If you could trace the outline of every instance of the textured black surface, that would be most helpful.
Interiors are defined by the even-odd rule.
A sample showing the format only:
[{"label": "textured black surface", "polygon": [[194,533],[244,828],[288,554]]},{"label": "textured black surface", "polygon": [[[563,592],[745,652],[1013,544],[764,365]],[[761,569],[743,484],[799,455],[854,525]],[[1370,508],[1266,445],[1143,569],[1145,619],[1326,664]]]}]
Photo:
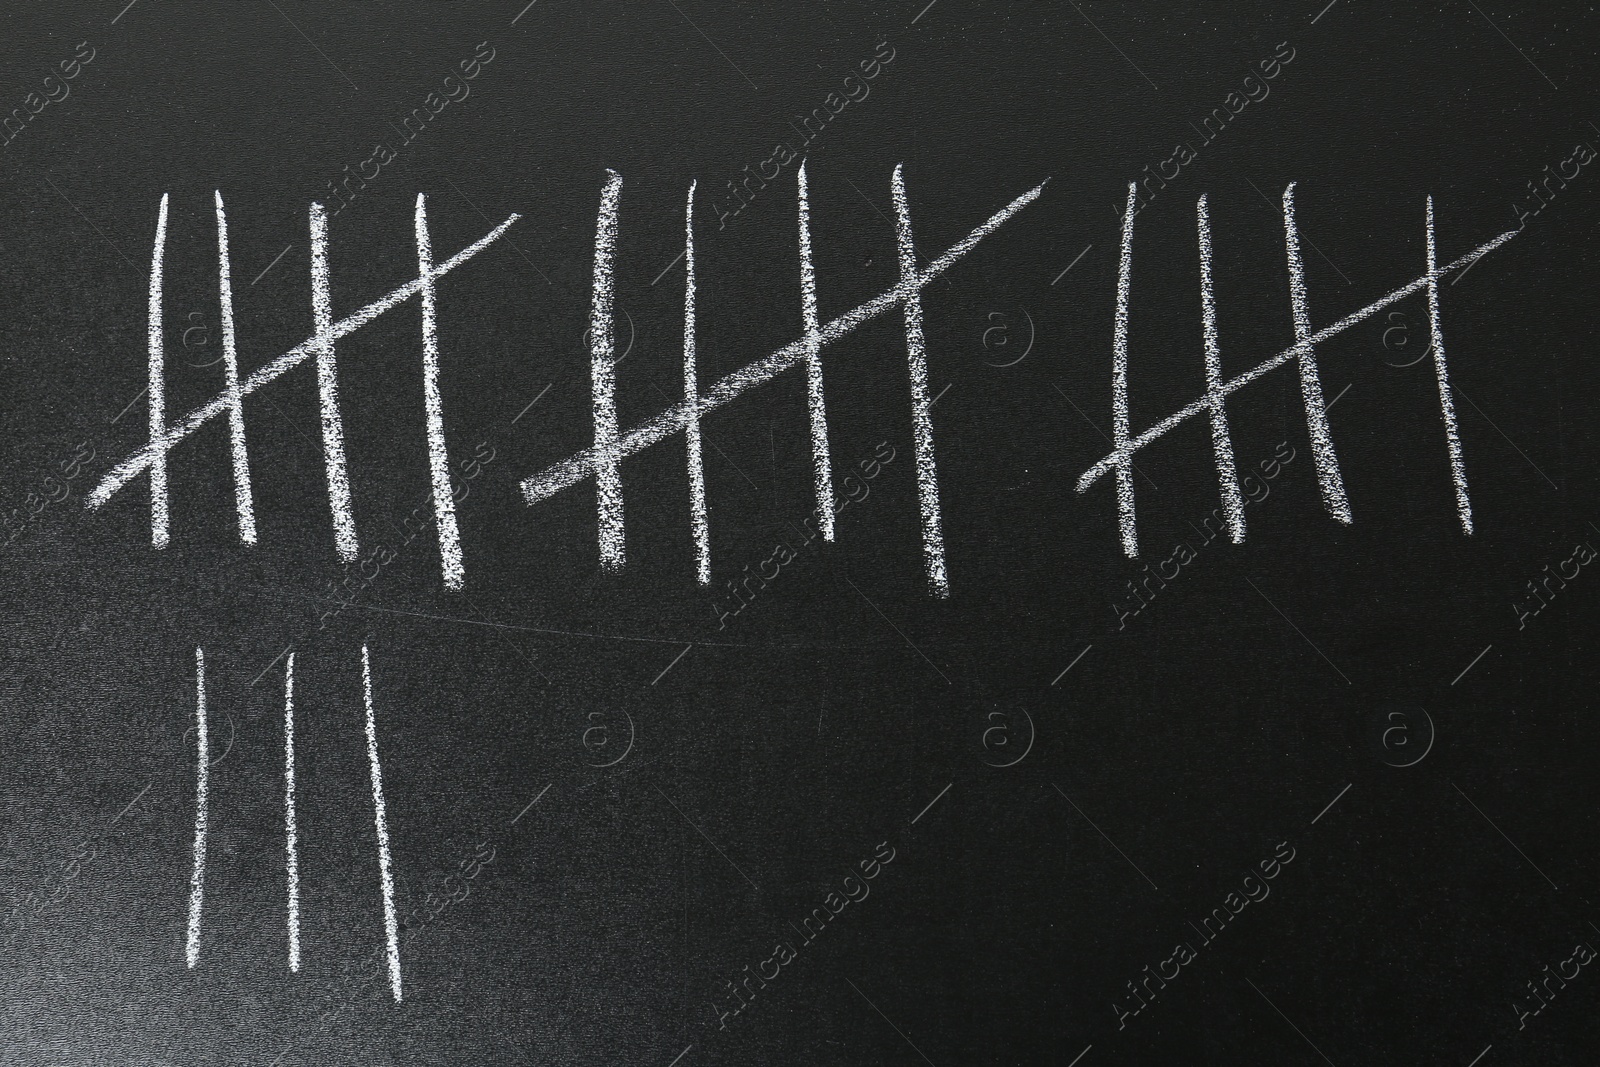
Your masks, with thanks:
[{"label": "textured black surface", "polygon": [[[54,94],[0,150],[3,570],[5,943],[0,955],[4,1064],[992,1064],[1593,1063],[1600,975],[1568,958],[1600,940],[1595,893],[1594,651],[1600,576],[1551,581],[1542,611],[1527,586],[1600,539],[1592,341],[1599,172],[1583,167],[1510,242],[1440,289],[1476,533],[1457,526],[1422,295],[1407,298],[1318,350],[1353,526],[1322,510],[1293,366],[1249,384],[1228,402],[1240,466],[1266,470],[1242,546],[1196,533],[1218,498],[1207,427],[1193,419],[1136,456],[1141,562],[1122,558],[1110,481],[1075,494],[1076,478],[1109,450],[1112,321],[1125,184],[1189,146],[1196,156],[1136,216],[1130,338],[1131,422],[1140,431],[1203,392],[1194,200],[1209,194],[1224,372],[1235,375],[1294,342],[1279,196],[1295,181],[1313,324],[1319,328],[1420,275],[1428,194],[1445,262],[1513,227],[1545,169],[1594,144],[1595,14],[1553,5],[1183,4],[731,4],[707,0],[204,4],[97,0],[9,10],[0,47],[0,114]],[[592,482],[528,508],[516,484],[590,443],[587,323],[596,208],[606,167],[624,175],[617,283],[621,424],[631,427],[681,395],[683,195],[698,178],[701,382],[790,343],[801,331],[792,164],[719,229],[730,181],[801,139],[795,123],[835,91],[855,93],[806,150],[823,319],[881,293],[897,279],[889,174],[903,162],[919,250],[930,257],[1047,176],[1046,192],[923,293],[951,599],[924,592],[903,331],[889,314],[824,352],[835,471],[894,453],[840,516],[837,543],[811,546],[722,628],[727,581],[789,542],[813,505],[803,377],[794,371],[705,417],[714,586],[695,585],[681,436],[626,461],[628,567],[599,572]],[[428,498],[416,300],[340,342],[341,385],[361,549],[393,560],[342,567],[332,553],[313,368],[303,366],[246,401],[261,544],[237,544],[225,423],[214,422],[171,453],[172,546],[151,549],[146,479],[91,512],[82,499],[104,470],[145,443],[145,299],[157,204],[171,194],[167,264],[168,412],[177,417],[222,389],[211,191],[228,199],[241,362],[247,374],[310,333],[306,207],[385,145],[396,155],[330,222],[334,312],[342,316],[415,276],[412,198],[425,191],[439,259],[520,211],[511,233],[439,285],[444,403],[469,573],[464,593],[443,590],[432,530],[408,539],[403,520]],[[403,1003],[389,995],[360,685],[362,643],[370,647],[402,940]],[[304,966],[285,966],[281,656],[296,651]],[[201,960],[183,960],[195,811],[194,647],[205,647],[213,762]],[[408,145],[400,126],[463,60],[494,56]],[[1273,55],[1293,57],[1209,143],[1197,127]],[[1195,559],[1119,628],[1129,590],[1184,540]],[[1194,955],[1141,1012],[1131,990],[1183,943]],[[1209,939],[1195,927],[1250,885],[1270,889]],[[740,1013],[731,985],[780,964],[779,943],[794,953]],[[809,942],[800,922],[853,885],[857,895]],[[888,54],[864,92],[844,80]]]}]

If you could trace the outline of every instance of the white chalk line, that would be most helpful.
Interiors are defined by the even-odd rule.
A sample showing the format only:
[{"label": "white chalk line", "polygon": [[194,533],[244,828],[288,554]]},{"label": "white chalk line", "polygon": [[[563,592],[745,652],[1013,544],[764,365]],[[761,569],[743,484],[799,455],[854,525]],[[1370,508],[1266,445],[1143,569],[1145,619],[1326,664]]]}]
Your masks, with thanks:
[{"label": "white chalk line", "polygon": [[230,452],[234,479],[236,510],[241,542],[248,545],[256,544],[257,536],[253,509],[252,490],[245,435],[237,353],[227,224],[223,201],[219,191],[214,191],[218,239],[220,315],[227,404],[230,434]]},{"label": "white chalk line", "polygon": [[[404,284],[333,324],[326,338],[316,333],[249,375],[241,385],[241,395],[247,396],[315,356],[324,341],[338,341],[421,291],[422,282],[419,277]],[[139,474],[164,464],[165,453],[229,407],[229,397],[225,393],[195,409],[182,422],[173,425],[106,474],[87,498],[86,506],[93,509],[104,505],[114,493]],[[499,238],[521,216],[514,213],[483,237],[433,269],[433,278],[437,280],[468,261]]]},{"label": "white chalk line", "polygon": [[1298,347],[1297,360],[1302,394],[1319,486],[1325,506],[1337,521],[1347,525],[1353,522],[1326,415],[1326,408],[1313,346],[1308,340],[1311,333],[1307,294],[1296,219],[1294,196],[1295,182],[1286,186],[1282,199],[1293,323]]},{"label": "white chalk line", "polygon": [[696,283],[694,249],[693,210],[696,182],[692,180],[687,199],[685,219],[685,251],[681,257],[685,263],[684,359],[684,401],[687,410],[685,430],[690,499],[691,527],[695,550],[697,582],[702,585],[709,585],[711,578],[709,532],[699,415],[700,401],[698,388],[696,338]]},{"label": "white chalk line", "polygon": [[942,533],[942,526],[928,388],[928,377],[922,319],[921,289],[913,285],[917,277],[916,255],[901,165],[897,165],[891,177],[891,189],[896,215],[896,232],[902,285],[908,289],[903,305],[913,423],[913,440],[926,573],[932,594],[941,599],[950,595]]},{"label": "white chalk line", "polygon": [[354,562],[358,551],[343,442],[342,418],[338,400],[337,369],[332,324],[330,283],[327,258],[327,216],[322,204],[313,202],[310,209],[310,265],[320,417],[329,503],[335,535],[336,552],[341,561]]},{"label": "white chalk line", "polygon": [[285,827],[287,903],[288,965],[292,972],[298,972],[300,964],[299,876],[296,806],[293,703],[294,653],[290,653],[287,662],[285,681],[285,717],[284,721],[285,755]]},{"label": "white chalk line", "polygon": [[418,256],[418,276],[422,283],[421,291],[423,366],[423,388],[431,485],[440,550],[443,582],[447,590],[461,590],[464,585],[464,565],[445,439],[439,378],[439,354],[436,313],[436,289],[424,195],[418,193],[415,209],[415,228]]},{"label": "white chalk line", "polygon": [[1132,472],[1131,453],[1126,451],[1129,431],[1128,384],[1128,334],[1132,260],[1132,235],[1138,186],[1130,181],[1127,196],[1127,205],[1122,217],[1122,229],[1113,339],[1112,393],[1113,445],[1120,457],[1117,463],[1116,487],[1121,543],[1128,558],[1137,558],[1138,552]]},{"label": "white chalk line", "polygon": [[1449,460],[1459,519],[1464,533],[1470,535],[1473,527],[1464,461],[1445,355],[1439,306],[1438,273],[1436,266],[1435,233],[1433,199],[1428,196],[1426,213],[1426,249],[1427,285],[1432,352],[1446,435]]},{"label": "white chalk line", "polygon": [[[1132,454],[1145,447],[1188,419],[1208,409],[1209,401],[1203,398],[1186,406],[1130,440],[1125,450],[1115,450],[1086,470],[1077,483],[1077,491],[1082,492],[1115,467],[1123,451]],[[1318,345],[1391,305],[1423,289],[1429,280],[1424,274],[1307,338],[1306,343],[1311,346]],[[1220,386],[1223,396],[1228,395],[1298,356],[1301,346],[1298,342]],[[1438,269],[1439,278],[1468,266],[1514,237],[1518,231],[1512,229]]]},{"label": "white chalk line", "polygon": [[1198,238],[1199,242],[1206,384],[1215,459],[1224,511],[1231,541],[1241,544],[1245,535],[1242,499],[1221,386],[1221,366],[1212,272],[1212,249],[1207,197],[1202,194],[1197,203]]},{"label": "white chalk line", "polygon": [[835,510],[822,375],[820,330],[812,249],[808,187],[806,165],[803,160],[798,170],[799,239],[803,323],[807,377],[807,397],[810,434],[814,466],[815,495],[821,531],[825,542],[833,542],[835,535]]},{"label": "white chalk line", "polygon": [[[824,345],[840,339],[863,324],[901,304],[912,293],[930,284],[975,247],[980,241],[1040,195],[1046,184],[1042,182],[1007,205],[911,278],[823,325],[819,334]],[[745,392],[803,363],[807,342],[802,338],[718,380],[700,399],[697,412],[702,415],[732,401]],[[595,449],[586,449],[520,483],[525,498],[530,506],[578,483],[595,472]],[[636,454],[685,428],[689,407],[682,403],[674,405],[621,436],[618,444],[622,457]]]},{"label": "white chalk line", "polygon": [[624,522],[615,391],[615,372],[613,335],[614,259],[622,178],[616,171],[608,170],[597,220],[593,269],[593,289],[590,328],[591,374],[597,491],[599,551],[602,570],[619,570],[625,562]]},{"label": "white chalk line", "polygon": [[196,781],[196,816],[186,942],[186,964],[190,969],[196,965],[199,957],[208,818],[208,791],[209,753],[204,675],[204,658],[202,648],[196,647],[196,714],[197,732]]},{"label": "white chalk line", "polygon": [[[151,442],[163,439],[165,434],[163,291],[164,252],[167,228],[169,195],[164,192],[159,206],[158,221],[153,250],[148,299],[148,425]],[[151,543],[157,549],[166,547],[169,539],[168,480],[166,447],[151,456]]]},{"label": "white chalk line", "polygon": [[389,836],[377,744],[368,649],[364,643],[362,651],[362,664],[365,707],[365,728],[373,797],[384,911],[388,966],[392,993],[395,1001],[400,1002],[402,998],[402,989]]}]

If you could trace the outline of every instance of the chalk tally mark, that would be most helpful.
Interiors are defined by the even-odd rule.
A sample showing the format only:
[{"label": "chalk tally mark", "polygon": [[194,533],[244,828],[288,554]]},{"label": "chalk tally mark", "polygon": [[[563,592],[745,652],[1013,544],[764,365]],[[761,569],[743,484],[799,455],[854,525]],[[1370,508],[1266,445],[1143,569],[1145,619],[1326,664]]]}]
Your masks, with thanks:
[{"label": "chalk tally mark", "polygon": [[284,727],[285,749],[285,834],[288,950],[288,965],[291,972],[298,972],[300,964],[299,873],[295,778],[293,694],[295,653],[290,652],[287,660],[285,680],[285,712]]},{"label": "chalk tally mark", "polygon": [[[688,436],[692,518],[703,513],[703,474],[699,474],[699,422],[704,415],[797,366],[808,366],[808,401],[819,499],[825,499],[832,476],[827,473],[825,409],[821,406],[821,369],[811,376],[822,348],[897,307],[904,312],[925,568],[931,592],[938,596],[948,595],[949,586],[945,560],[927,384],[926,347],[922,331],[921,291],[1043,192],[1045,182],[1020,195],[927,265],[917,269],[902,171],[897,166],[891,181],[901,276],[895,286],[831,321],[814,325],[806,315],[815,295],[809,264],[809,191],[801,193],[802,269],[802,336],[771,354],[729,374],[702,391],[691,382],[693,299],[686,296],[686,399],[625,432],[614,427],[614,381],[611,363],[593,354],[603,351],[602,335],[610,319],[598,310],[609,305],[612,280],[610,269],[615,234],[606,235],[611,190],[620,187],[620,178],[610,171],[602,198],[601,224],[597,239],[591,349],[595,396],[595,444],[521,482],[526,503],[534,505],[593,476],[599,488],[601,564],[608,569],[622,562],[620,462],[682,431]],[[700,549],[701,533],[697,530],[697,578],[709,579],[709,565]],[[816,404],[811,405],[811,381],[817,381]],[[606,502],[612,489],[619,494],[614,507]]]},{"label": "chalk tally mark", "polygon": [[1289,184],[1282,198],[1295,344],[1232,379],[1222,380],[1211,268],[1211,244],[1207,197],[1200,197],[1197,207],[1201,270],[1202,330],[1205,347],[1206,395],[1133,437],[1127,431],[1126,282],[1131,273],[1132,211],[1124,215],[1122,268],[1119,274],[1117,321],[1113,346],[1112,406],[1115,431],[1112,450],[1079,477],[1076,488],[1080,494],[1106,474],[1116,472],[1120,529],[1124,552],[1131,558],[1137,558],[1137,538],[1133,518],[1132,459],[1135,454],[1189,418],[1205,412],[1210,418],[1219,486],[1232,540],[1241,542],[1245,532],[1238,481],[1224,408],[1225,397],[1287,362],[1296,362],[1324,507],[1338,522],[1351,523],[1351,514],[1330,431],[1315,354],[1317,346],[1397,302],[1425,289],[1428,297],[1433,354],[1458,515],[1464,534],[1473,533],[1465,470],[1445,356],[1438,301],[1438,279],[1466,269],[1516,235],[1516,230],[1507,231],[1447,264],[1437,265],[1432,197],[1428,197],[1426,217],[1427,260],[1425,273],[1319,331],[1312,332],[1294,205],[1294,183]]},{"label": "chalk tally mark", "polygon": [[196,647],[196,786],[195,819],[185,953],[187,967],[194,968],[199,958],[208,822],[209,751],[207,727],[204,656],[202,649]]},{"label": "chalk tally mark", "polygon": [[226,382],[222,393],[175,423],[166,422],[162,314],[164,261],[169,197],[163,194],[158,214],[149,289],[148,363],[149,375],[149,442],[105,474],[86,499],[87,508],[99,509],[128,482],[147,471],[150,475],[152,544],[159,549],[169,544],[167,453],[211,420],[228,415],[240,538],[246,544],[255,544],[256,535],[243,416],[243,399],[305,362],[315,362],[327,490],[337,558],[347,562],[356,560],[359,544],[353,515],[338,386],[336,343],[410,298],[420,295],[423,308],[422,349],[426,435],[436,523],[440,533],[441,569],[447,589],[462,588],[464,572],[444,442],[436,316],[436,282],[498,240],[520,216],[513,213],[477,241],[440,263],[433,260],[423,196],[418,198],[416,213],[419,276],[339,320],[333,317],[328,258],[328,212],[319,202],[309,206],[312,335],[240,381],[234,329],[226,218],[220,193],[216,194],[221,292]]}]

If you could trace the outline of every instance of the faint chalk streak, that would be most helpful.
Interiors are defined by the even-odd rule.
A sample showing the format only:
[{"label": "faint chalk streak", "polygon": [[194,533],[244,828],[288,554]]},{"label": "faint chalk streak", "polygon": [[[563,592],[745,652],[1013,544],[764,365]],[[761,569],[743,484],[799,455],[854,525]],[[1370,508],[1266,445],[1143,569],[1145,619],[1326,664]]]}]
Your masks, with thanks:
[{"label": "faint chalk streak", "polygon": [[673,0],[666,0],[684,19],[714,50],[750,84],[752,89],[759,92],[759,88],[749,78],[714,41],[701,30],[683,11]]},{"label": "faint chalk streak", "polygon": [[930,0],[930,1],[911,22],[910,25],[915,25],[939,0]]},{"label": "faint chalk streak", "polygon": [[1492,1044],[1485,1047],[1485,1049],[1481,1052],[1474,1059],[1467,1067],[1474,1067],[1492,1047]]},{"label": "faint chalk streak", "polygon": [[1457,786],[1451,780],[1451,785],[1480,815],[1493,828],[1505,839],[1518,854],[1551,885],[1553,889],[1559,892],[1559,887],[1527,855],[1521,848],[1516,845],[1480,807]]},{"label": "faint chalk streak", "polygon": [[692,643],[686,646],[671,663],[658,674],[651,684],[653,686],[681,660],[693,646]]},{"label": "faint chalk streak", "polygon": [[1310,822],[1312,826],[1324,816],[1353,785],[1352,783],[1346,785],[1334,799]]},{"label": "faint chalk streak", "polygon": [[1482,409],[1457,387],[1453,390],[1455,395],[1460,396],[1468,402],[1513,448],[1538,473],[1554,488],[1559,491],[1560,487],[1533,462],[1530,457],[1505,434]]},{"label": "faint chalk streak", "polygon": [[892,1020],[891,1020],[850,979],[846,976],[845,981],[886,1021],[918,1054],[930,1067],[934,1067],[933,1063]]},{"label": "faint chalk streak", "polygon": [[529,9],[537,3],[537,0],[530,0],[530,2],[520,11],[518,15],[511,20],[510,25],[514,26],[519,19],[524,16]]},{"label": "faint chalk streak", "polygon": [[1159,887],[1127,856],[1105,832],[1064,793],[1058,785],[1052,783],[1053,788],[1069,802],[1074,808],[1122,857],[1131,866],[1155,889],[1159,892]]},{"label": "faint chalk streak", "polygon": [[701,828],[691,821],[685,813],[657,786],[657,791],[689,825],[697,831],[744,879],[750,885],[759,892],[759,887]]},{"label": "faint chalk streak", "polygon": [[552,783],[548,783],[509,823],[513,826],[532,808],[550,787]]},{"label": "faint chalk streak", "polygon": [[1159,88],[1131,59],[1123,50],[1092,21],[1077,3],[1073,1],[1072,5],[1091,27],[1117,51],[1124,59],[1152,88],[1159,92]]},{"label": "faint chalk streak", "polygon": [[686,1047],[667,1067],[676,1067],[676,1065],[693,1047],[692,1043],[691,1045]]},{"label": "faint chalk streak", "polygon": [[135,805],[149,790],[153,785],[153,781],[145,786],[111,821],[113,825]]},{"label": "faint chalk streak", "polygon": [[138,393],[120,413],[116,417],[112,419],[110,424],[113,425],[121,419],[139,400],[145,396],[148,391],[148,385]]},{"label": "faint chalk streak", "polygon": [[1067,673],[1074,667],[1093,646],[1089,644],[1074,659],[1051,683],[1052,688]]},{"label": "faint chalk streak", "polygon": [[47,174],[40,174],[46,182],[59,197],[93,228],[98,235],[132,267],[138,270],[131,259],[91,220],[69,199],[65,195]]},{"label": "faint chalk streak", "polygon": [[1280,1009],[1252,982],[1248,978],[1244,979],[1289,1025],[1332,1067],[1333,1063]]},{"label": "faint chalk streak", "polygon": [[1331,411],[1331,408],[1354,386],[1352,381],[1330,402],[1324,407],[1324,412]]},{"label": "faint chalk streak", "polygon": [[1559,90],[1559,86],[1552,80],[1505,34],[1473,0],[1468,0],[1469,4],[1501,35],[1536,72],[1554,88]]},{"label": "faint chalk streak", "polygon": [[522,410],[518,415],[511,420],[511,425],[513,425],[545,395],[553,385],[552,381],[531,401]]},{"label": "faint chalk streak", "polygon": [[1492,648],[1492,643],[1477,655],[1456,678],[1451,684],[1453,686],[1481,660],[1486,653]]},{"label": "faint chalk streak", "polygon": [[282,660],[285,655],[289,654],[293,646],[287,647],[256,676],[248,686],[253,687],[265,673]]},{"label": "faint chalk streak", "polygon": [[1086,1048],[1072,1061],[1067,1067],[1074,1067],[1093,1046],[1091,1045],[1086,1046]]},{"label": "faint chalk streak", "polygon": [[1294,623],[1247,577],[1247,582],[1273,609],[1289,625],[1331,666],[1348,685],[1353,683]]},{"label": "faint chalk streak", "polygon": [[322,49],[315,44],[282,10],[273,0],[266,0],[280,15],[327,63],[333,69],[354,89],[360,91],[353,81],[338,68]]},{"label": "faint chalk streak", "polygon": [[115,25],[120,19],[124,15],[139,1],[137,0],[131,0],[121,11],[118,15],[111,20],[111,25]]},{"label": "faint chalk streak", "polygon": [[653,287],[659,282],[661,278],[684,258],[687,250],[679,253],[677,257],[659,272],[649,285]]},{"label": "faint chalk streak", "polygon": [[1092,247],[1091,243],[1061,272],[1056,277],[1050,284],[1053,286],[1080,261]]},{"label": "faint chalk streak", "polygon": [[1331,8],[1337,4],[1339,0],[1330,0],[1326,7],[1316,16],[1311,21],[1311,25],[1315,25]]},{"label": "faint chalk streak", "polygon": [[953,786],[953,782],[947,785],[918,815],[911,820],[911,825],[913,825],[935,805]]},{"label": "faint chalk streak", "polygon": [[256,277],[250,284],[252,287],[264,277],[292,248],[294,244],[290,244],[270,263]]},{"label": "faint chalk streak", "polygon": [[846,577],[846,582],[861,595],[864,600],[899,634],[914,651],[933,667],[948,684],[953,684],[947,675],[913,643],[905,633],[866,596],[852,580]]}]

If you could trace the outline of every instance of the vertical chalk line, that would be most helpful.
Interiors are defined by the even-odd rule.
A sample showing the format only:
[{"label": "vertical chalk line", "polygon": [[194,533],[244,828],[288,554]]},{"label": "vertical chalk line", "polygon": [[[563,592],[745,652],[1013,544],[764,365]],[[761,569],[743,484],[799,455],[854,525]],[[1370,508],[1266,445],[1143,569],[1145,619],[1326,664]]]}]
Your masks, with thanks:
[{"label": "vertical chalk line", "polygon": [[1210,415],[1214,454],[1223,506],[1231,540],[1235,543],[1243,542],[1245,534],[1243,506],[1222,389],[1221,368],[1212,273],[1212,249],[1207,196],[1202,195],[1197,202],[1198,237],[1200,253],[1201,295],[1205,352],[1206,397]]},{"label": "vertical chalk line", "polygon": [[896,215],[896,231],[900,272],[900,287],[904,292],[903,304],[912,408],[914,449],[926,570],[932,594],[941,598],[949,596],[930,410],[920,286],[906,192],[902,175],[903,164],[897,164],[891,179],[891,189]]},{"label": "vertical chalk line", "polygon": [[169,540],[167,449],[165,445],[164,343],[163,314],[164,254],[168,215],[168,194],[164,193],[160,203],[153,253],[148,295],[148,424],[152,454],[150,467],[151,513],[151,536],[153,548],[165,548]]},{"label": "vertical chalk line", "polygon": [[821,354],[822,343],[819,324],[810,227],[810,215],[806,164],[803,160],[798,172],[799,237],[803,321],[809,421],[814,466],[815,493],[820,527],[825,541],[832,542],[835,534],[835,511],[823,385]]},{"label": "vertical chalk line", "polygon": [[1326,509],[1340,522],[1348,525],[1353,521],[1333,444],[1312,340],[1306,288],[1295,213],[1294,195],[1295,183],[1286,185],[1282,200],[1297,358],[1302,394],[1320,490]]},{"label": "vertical chalk line", "polygon": [[445,588],[459,591],[464,585],[464,566],[445,440],[439,379],[439,356],[436,315],[436,286],[424,195],[419,193],[416,200],[415,222],[422,310],[423,376],[427,442],[435,514],[440,546],[442,574]]},{"label": "vertical chalk line", "polygon": [[241,543],[255,545],[257,537],[253,508],[252,491],[244,427],[241,389],[237,355],[227,222],[219,189],[215,194],[218,239],[220,311],[225,377],[225,396],[228,407],[232,469],[234,479],[236,510]]},{"label": "vertical chalk line", "polygon": [[620,570],[625,560],[623,503],[620,470],[621,454],[616,410],[613,323],[614,284],[613,267],[618,224],[618,210],[622,177],[608,168],[597,221],[593,271],[593,290],[590,329],[591,371],[598,508],[598,536],[601,567],[608,571]]},{"label": "vertical chalk line", "polygon": [[692,180],[687,199],[685,221],[685,261],[686,278],[684,324],[684,385],[686,412],[685,430],[690,496],[691,525],[695,549],[697,582],[707,586],[711,581],[709,535],[699,415],[700,398],[698,389],[696,339],[696,288],[693,211],[696,182]]},{"label": "vertical chalk line", "polygon": [[365,728],[373,797],[375,822],[379,853],[380,874],[383,897],[388,965],[392,992],[396,1003],[402,999],[402,992],[396,917],[393,896],[394,891],[390,854],[390,845],[377,744],[368,649],[364,643],[362,653],[362,664],[365,707]]},{"label": "vertical chalk line", "polygon": [[1130,182],[1123,218],[1113,342],[1113,378],[1112,385],[1113,445],[1119,456],[1116,466],[1116,485],[1121,541],[1126,557],[1138,558],[1138,546],[1135,518],[1131,452],[1127,450],[1129,437],[1128,370],[1128,344],[1129,304],[1131,283],[1133,222],[1136,211],[1137,183]]},{"label": "vertical chalk line", "polygon": [[300,964],[299,911],[299,876],[295,776],[293,698],[295,653],[288,654],[285,681],[285,711],[284,728],[285,750],[285,802],[288,964],[291,972],[298,972]]},{"label": "vertical chalk line", "polygon": [[1436,263],[1435,234],[1433,201],[1431,195],[1427,198],[1426,219],[1426,246],[1427,288],[1433,358],[1447,440],[1449,459],[1459,519],[1464,533],[1469,535],[1474,531],[1464,463],[1445,355],[1438,295],[1438,271]]},{"label": "vertical chalk line", "polygon": [[209,747],[208,742],[203,650],[197,646],[196,651],[196,816],[186,942],[186,963],[192,969],[198,961],[200,944],[203,885],[205,869],[208,808]]},{"label": "vertical chalk line", "polygon": [[339,400],[327,251],[327,215],[323,205],[313,201],[310,211],[312,306],[321,421],[329,502],[335,534],[335,546],[340,561],[349,562],[356,560],[358,548],[352,513]]}]

